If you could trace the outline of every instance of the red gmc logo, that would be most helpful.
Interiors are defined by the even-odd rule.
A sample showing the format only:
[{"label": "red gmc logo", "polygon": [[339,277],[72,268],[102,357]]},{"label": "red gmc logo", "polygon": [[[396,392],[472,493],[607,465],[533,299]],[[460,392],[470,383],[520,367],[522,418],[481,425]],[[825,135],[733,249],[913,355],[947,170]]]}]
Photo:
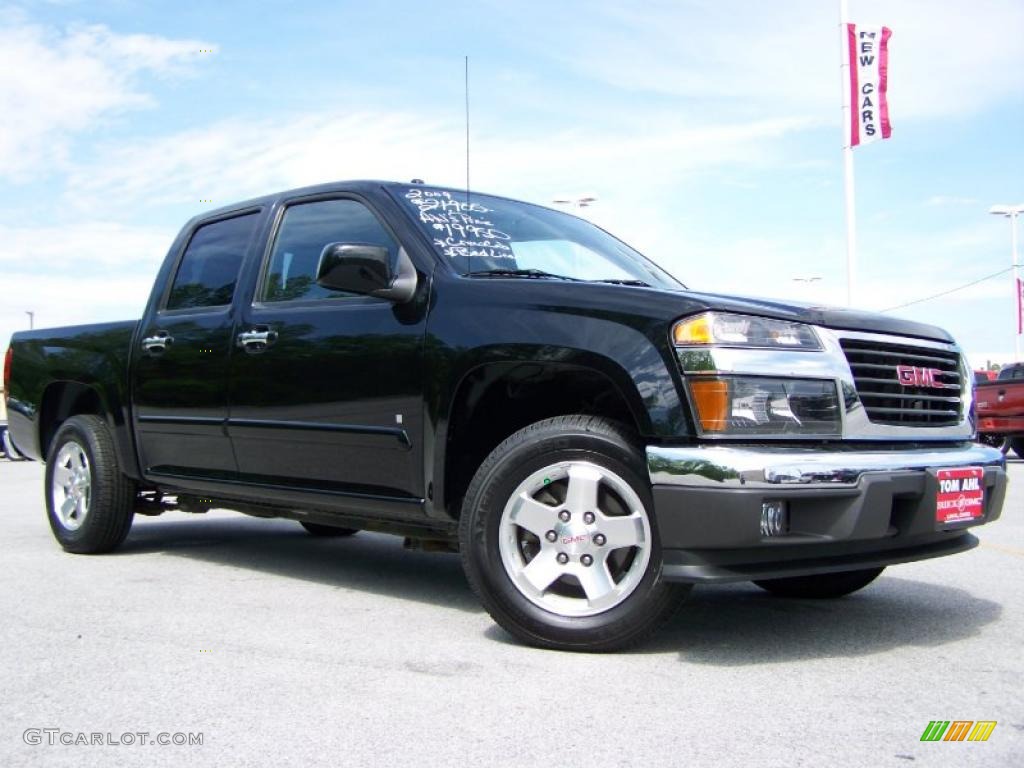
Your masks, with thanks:
[{"label": "red gmc logo", "polygon": [[959,385],[942,382],[937,378],[945,372],[938,369],[917,367],[904,365],[897,365],[898,382],[905,387],[946,388],[956,388]]}]

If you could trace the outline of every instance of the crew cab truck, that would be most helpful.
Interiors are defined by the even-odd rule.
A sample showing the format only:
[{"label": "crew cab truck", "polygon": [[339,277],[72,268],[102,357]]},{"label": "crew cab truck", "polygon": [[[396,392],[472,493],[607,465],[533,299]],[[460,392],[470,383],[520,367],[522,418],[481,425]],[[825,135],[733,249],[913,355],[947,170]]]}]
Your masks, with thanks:
[{"label": "crew cab truck", "polygon": [[976,404],[979,442],[999,448],[1005,455],[1011,448],[1018,457],[1024,458],[1024,362],[1004,366],[994,380],[976,381]]},{"label": "crew cab truck", "polygon": [[1002,453],[973,442],[971,373],[952,337],[938,328],[872,314],[694,292],[607,232],[571,215],[499,197],[416,184],[353,181],[270,195],[199,216],[183,227],[159,271],[142,320],[17,333],[5,360],[10,431],[22,452],[46,463],[44,494],[50,525],[60,545],[71,553],[104,553],[122,544],[135,514],[224,508],[297,520],[314,535],[346,536],[363,529],[395,533],[427,547],[459,549],[469,582],[495,621],[525,643],[568,650],[612,650],[638,642],[674,611],[694,582],[751,581],[779,596],[833,598],[861,589],[892,564],[964,552],[978,544],[970,529],[999,517],[1007,483]]}]

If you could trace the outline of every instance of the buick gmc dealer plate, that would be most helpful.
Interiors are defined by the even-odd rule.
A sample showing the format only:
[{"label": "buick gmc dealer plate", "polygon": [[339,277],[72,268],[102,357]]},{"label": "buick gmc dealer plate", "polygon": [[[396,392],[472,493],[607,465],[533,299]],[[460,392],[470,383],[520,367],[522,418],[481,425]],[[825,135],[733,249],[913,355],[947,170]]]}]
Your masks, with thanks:
[{"label": "buick gmc dealer plate", "polygon": [[952,524],[974,521],[984,516],[984,469],[980,467],[965,467],[935,470],[938,487],[936,501],[936,525],[942,527]]}]

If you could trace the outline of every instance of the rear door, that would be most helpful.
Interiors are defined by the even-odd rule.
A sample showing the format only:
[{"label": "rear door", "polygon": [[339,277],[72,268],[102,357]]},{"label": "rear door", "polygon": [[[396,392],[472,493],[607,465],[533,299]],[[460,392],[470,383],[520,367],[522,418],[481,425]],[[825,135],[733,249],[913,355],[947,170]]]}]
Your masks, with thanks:
[{"label": "rear door", "polygon": [[228,373],[233,344],[233,301],[241,266],[252,245],[262,215],[255,209],[200,223],[189,235],[167,284],[168,288],[148,312],[136,342],[133,371],[134,423],[144,474],[158,476],[233,479],[238,472],[227,430]]},{"label": "rear door", "polygon": [[232,360],[230,430],[242,480],[257,484],[294,487],[349,496],[413,502],[423,497],[422,446],[423,343],[427,308],[423,289],[411,303],[397,305],[385,299],[331,291],[316,284],[316,269],[323,247],[331,242],[386,246],[395,265],[400,245],[391,229],[366,201],[352,196],[336,195],[292,199],[279,210],[252,300],[241,310],[237,330],[238,348]]}]

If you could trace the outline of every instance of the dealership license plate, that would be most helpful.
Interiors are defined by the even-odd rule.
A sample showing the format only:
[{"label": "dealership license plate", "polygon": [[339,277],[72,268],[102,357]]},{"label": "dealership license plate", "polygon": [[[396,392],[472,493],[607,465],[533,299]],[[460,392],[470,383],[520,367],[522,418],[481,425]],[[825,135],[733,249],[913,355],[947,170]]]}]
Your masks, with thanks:
[{"label": "dealership license plate", "polygon": [[979,467],[936,469],[938,485],[936,500],[936,523],[939,527],[981,519],[984,513],[984,469]]}]

